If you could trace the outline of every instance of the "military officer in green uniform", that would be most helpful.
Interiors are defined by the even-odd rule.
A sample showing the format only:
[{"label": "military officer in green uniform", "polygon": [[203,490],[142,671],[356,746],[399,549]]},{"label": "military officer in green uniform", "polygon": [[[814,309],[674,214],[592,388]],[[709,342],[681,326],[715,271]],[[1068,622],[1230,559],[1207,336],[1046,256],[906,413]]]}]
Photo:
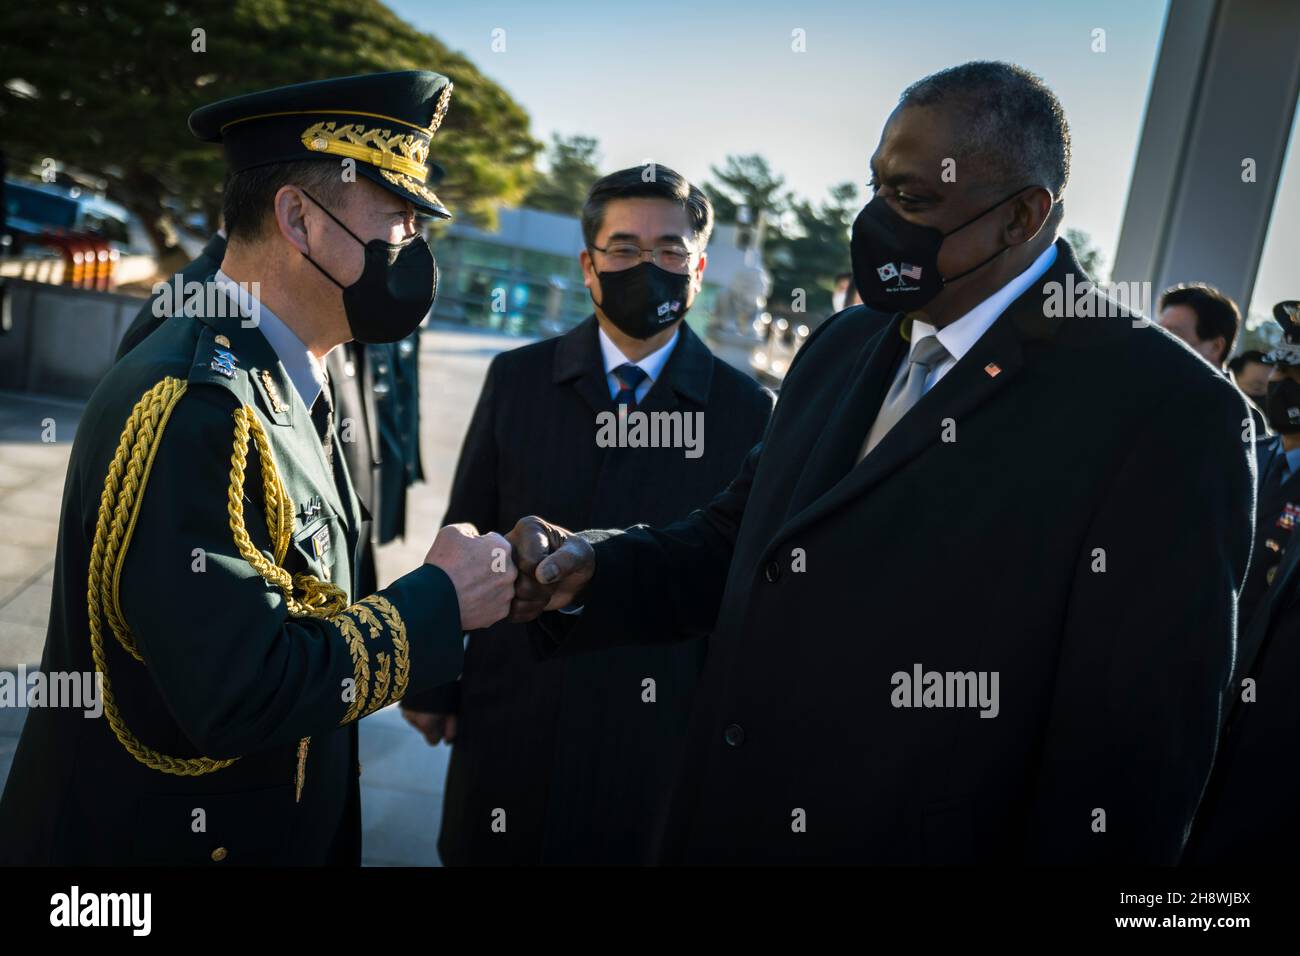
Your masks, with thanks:
[{"label": "military officer in green uniform", "polygon": [[194,112],[189,125],[201,140],[222,143],[231,173],[222,205],[229,244],[215,277],[111,369],[90,399],[79,425],[66,479],[50,622],[42,668],[47,674],[95,672],[101,684],[102,718],[65,706],[30,710],[0,805],[0,864],[357,864],[361,856],[356,720],[408,693],[449,682],[461,672],[463,633],[489,625],[507,614],[515,572],[505,540],[460,525],[439,530],[424,564],[375,594],[358,594],[352,585],[361,511],[340,450],[324,356],[345,341],[394,342],[412,333],[436,291],[436,264],[415,227],[415,214],[449,216],[428,185],[428,146],[447,108],[451,83],[437,73],[403,72],[306,83],[222,101]]},{"label": "military officer in green uniform", "polygon": [[[361,501],[370,514],[357,556],[357,583],[363,594],[374,589],[376,574],[375,547],[406,535],[406,503],[409,486],[424,479],[419,443],[419,328],[397,343],[348,342],[330,352],[326,365],[336,399],[336,425],[351,419],[353,425],[343,447],[349,471]],[[162,294],[157,292],[143,304],[123,335],[115,354],[119,361],[167,319],[155,305]],[[205,282],[219,270],[226,248],[225,232],[219,231],[210,237],[198,257],[187,265],[171,282]],[[429,186],[437,184],[446,172],[438,164],[429,161]]]}]

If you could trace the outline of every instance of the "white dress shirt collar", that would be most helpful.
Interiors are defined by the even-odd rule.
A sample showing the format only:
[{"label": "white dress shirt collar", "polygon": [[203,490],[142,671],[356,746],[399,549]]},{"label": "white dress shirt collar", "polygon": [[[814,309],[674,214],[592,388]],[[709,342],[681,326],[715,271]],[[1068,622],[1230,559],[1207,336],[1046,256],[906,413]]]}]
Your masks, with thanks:
[{"label": "white dress shirt collar", "polygon": [[[633,364],[639,367],[646,373],[647,377],[638,390],[637,401],[641,399],[661,373],[675,345],[680,337],[680,327],[674,331],[673,335],[667,343],[641,360],[633,362],[623,354],[602,328],[598,327],[598,332],[604,367],[608,380],[611,376],[614,369],[625,364]],[[618,388],[614,385],[612,394],[616,394]]]},{"label": "white dress shirt collar", "polygon": [[919,321],[913,323],[911,338],[912,349],[925,336],[936,335],[951,357],[951,361],[944,363],[950,366],[960,360],[974,345],[1008,307],[1051,267],[1057,257],[1057,249],[1054,242],[1037,257],[1030,266],[963,316],[936,332],[934,325]]},{"label": "white dress shirt collar", "polygon": [[[284,367],[286,373],[307,408],[310,409],[328,381],[323,364],[284,322],[259,300],[256,304],[257,327]],[[249,312],[250,293],[242,289],[219,268],[213,279],[245,312]]]}]

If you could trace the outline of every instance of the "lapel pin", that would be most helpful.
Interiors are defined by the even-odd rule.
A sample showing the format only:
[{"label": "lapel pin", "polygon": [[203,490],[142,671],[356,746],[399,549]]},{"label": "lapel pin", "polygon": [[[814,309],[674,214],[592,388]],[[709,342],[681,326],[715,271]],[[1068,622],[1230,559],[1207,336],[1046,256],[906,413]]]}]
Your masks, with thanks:
[{"label": "lapel pin", "polygon": [[268,370],[263,370],[261,374],[262,380],[273,410],[276,414],[286,412],[288,407],[283,401],[273,378]]},{"label": "lapel pin", "polygon": [[989,363],[984,369],[988,376],[992,378],[996,377],[1002,370],[996,363]]}]

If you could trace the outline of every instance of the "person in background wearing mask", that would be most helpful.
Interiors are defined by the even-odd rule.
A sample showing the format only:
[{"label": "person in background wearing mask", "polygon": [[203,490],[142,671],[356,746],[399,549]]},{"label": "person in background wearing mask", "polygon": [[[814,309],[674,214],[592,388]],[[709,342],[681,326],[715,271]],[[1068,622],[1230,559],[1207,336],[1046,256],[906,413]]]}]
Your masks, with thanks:
[{"label": "person in background wearing mask", "polygon": [[1300,515],[1300,357],[1300,327],[1293,324],[1296,302],[1286,301],[1274,306],[1274,318],[1284,329],[1284,337],[1278,347],[1261,359],[1270,369],[1263,405],[1269,426],[1275,434],[1257,441],[1257,506],[1253,553],[1241,600],[1241,621],[1244,626],[1250,619],[1273,580]]},{"label": "person in background wearing mask", "polygon": [[[700,289],[714,214],[705,194],[671,169],[659,165],[620,170],[593,184],[583,209],[581,266],[595,313],[567,334],[499,355],[491,363],[457,466],[446,519],[504,531],[529,512],[553,513],[578,526],[663,522],[723,489],[766,426],[772,403],[770,393],[713,355],[683,320]],[[652,828],[671,780],[706,646],[696,633],[664,633],[660,646],[617,648],[583,658],[535,663],[522,627],[503,622],[469,642],[462,679],[438,692],[406,698],[403,712],[431,743],[452,742],[439,849],[447,864],[638,863],[648,854]],[[610,447],[598,438],[599,420],[667,414],[698,424],[697,447]],[[609,643],[626,643],[614,632]]]},{"label": "person in background wearing mask", "polygon": [[1271,369],[1270,364],[1264,361],[1265,353],[1258,350],[1246,350],[1228,361],[1228,368],[1237,386],[1252,402],[1260,410],[1264,410],[1267,393],[1267,385]]},{"label": "person in background wearing mask", "polygon": [[[672,525],[575,534],[531,516],[510,532],[519,565],[514,620],[550,611],[533,632],[538,652],[568,655],[604,646],[610,636],[652,644],[683,631],[712,633],[685,753],[659,847],[666,862],[997,863],[1176,863],[1210,771],[1234,649],[1235,601],[1250,551],[1251,461],[1241,438],[1245,398],[1172,337],[1097,295],[1082,314],[1051,307],[1060,290],[1088,282],[1068,241],[1058,238],[1071,153],[1062,105],[1040,78],[1008,63],[970,62],[922,79],[903,92],[870,163],[875,195],[855,220],[850,251],[863,304],[822,324],[795,357],[769,430],[725,493]],[[564,469],[563,451],[540,448],[536,467]],[[1155,485],[1167,526],[1155,535],[1149,526]]]},{"label": "person in background wearing mask", "polygon": [[1273,317],[1283,329],[1282,341],[1264,358],[1271,367],[1266,403],[1270,423],[1277,432],[1259,500],[1259,522],[1248,584],[1258,579],[1264,582],[1264,593],[1254,595],[1255,609],[1242,619],[1236,664],[1224,703],[1227,719],[1221,750],[1189,844],[1186,863],[1214,865],[1271,865],[1292,867],[1300,851],[1300,763],[1295,754],[1300,732],[1300,602],[1300,547],[1287,545],[1300,514],[1300,352],[1300,301],[1288,300],[1274,306]]}]

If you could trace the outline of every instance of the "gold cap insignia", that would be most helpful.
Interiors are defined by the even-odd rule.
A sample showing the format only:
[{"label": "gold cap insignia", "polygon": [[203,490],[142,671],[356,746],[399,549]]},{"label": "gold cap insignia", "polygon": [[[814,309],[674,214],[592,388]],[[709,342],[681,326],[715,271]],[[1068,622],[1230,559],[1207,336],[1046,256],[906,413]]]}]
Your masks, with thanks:
[{"label": "gold cap insignia", "polygon": [[444,119],[448,109],[453,86],[449,80],[440,93],[433,117],[431,119],[429,129],[430,139],[436,133]]},{"label": "gold cap insignia", "polygon": [[226,348],[230,348],[230,341],[225,335],[217,335],[214,340],[217,345]]},{"label": "gold cap insignia", "polygon": [[439,206],[443,204],[434,192],[422,183],[411,178],[382,168],[380,174],[395,185],[419,196],[427,202]]},{"label": "gold cap insignia", "polygon": [[428,176],[427,158],[429,146],[428,139],[422,136],[352,123],[340,125],[334,121],[314,123],[301,134],[301,141],[307,149],[355,159],[384,170],[394,170],[424,182]]}]

